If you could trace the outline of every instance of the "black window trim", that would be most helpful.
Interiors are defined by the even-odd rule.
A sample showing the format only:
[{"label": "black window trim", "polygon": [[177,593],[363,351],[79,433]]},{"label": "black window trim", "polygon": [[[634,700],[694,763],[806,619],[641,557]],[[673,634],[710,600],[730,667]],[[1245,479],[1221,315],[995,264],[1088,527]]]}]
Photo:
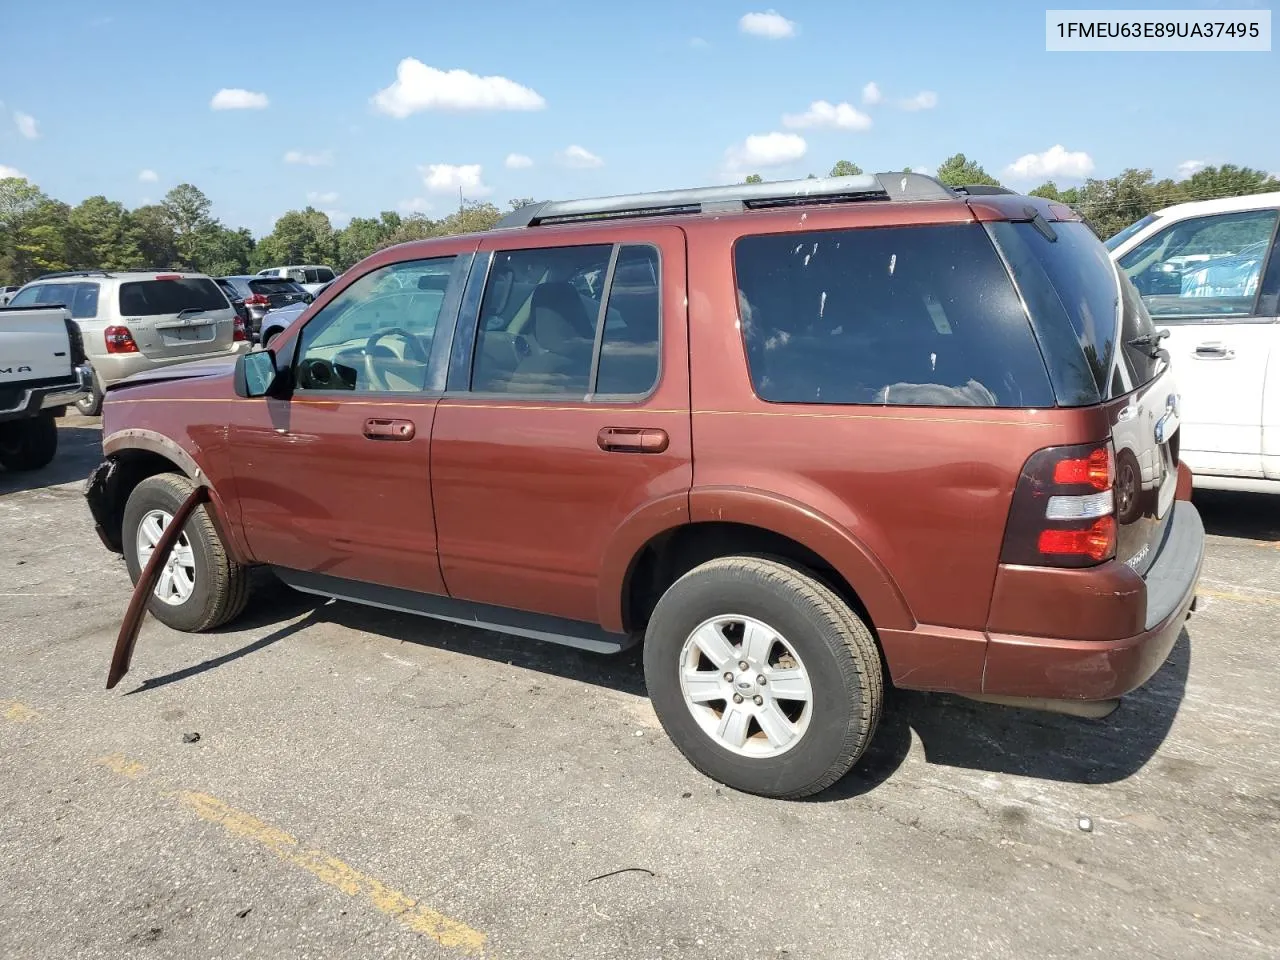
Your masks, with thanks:
[{"label": "black window trim", "polygon": [[[1151,314],[1152,323],[1158,328],[1162,326],[1249,324],[1263,324],[1275,322],[1277,318],[1259,313],[1268,271],[1272,259],[1280,255],[1280,207],[1268,207],[1264,206],[1243,210],[1200,214],[1171,221],[1163,229],[1151,234],[1151,239],[1188,221],[1241,214],[1267,212],[1274,214],[1273,230],[1269,242],[1268,255],[1263,259],[1258,286],[1253,303],[1248,313],[1224,315],[1220,314],[1179,314],[1175,316]],[[1118,270],[1124,272],[1119,260],[1136,248],[1137,243],[1127,252],[1113,259]],[[1147,299],[1143,297],[1143,303],[1147,306]]]},{"label": "black window trim", "polygon": [[[450,360],[448,384],[443,394],[444,398],[470,398],[488,400],[526,401],[534,410],[539,402],[572,402],[586,405],[617,406],[642,404],[652,399],[663,382],[665,335],[664,280],[662,251],[659,244],[651,240],[632,241],[620,239],[609,242],[611,249],[596,326],[588,393],[526,393],[471,390],[479,331],[479,315],[495,256],[500,253],[605,245],[599,242],[567,243],[512,247],[479,252],[477,261],[484,258],[468,279],[456,332],[457,339]],[[653,250],[657,261],[656,282],[658,294],[658,365],[653,383],[646,392],[633,394],[601,393],[596,390],[604,328],[616,262],[624,247],[647,247]]]},{"label": "black window trim", "polygon": [[[442,365],[437,355],[448,357],[448,341],[453,337],[462,290],[472,264],[473,250],[432,256],[418,256],[382,263],[358,275],[353,275],[348,283],[302,325],[293,339],[288,365],[288,400],[324,399],[330,402],[341,399],[351,402],[392,401],[409,404],[438,398],[444,394],[443,377],[439,369]],[[366,276],[404,264],[453,258],[453,264],[428,354],[426,384],[420,391],[382,391],[324,390],[302,388],[298,386],[297,370],[305,329],[325,313],[336,299]],[[276,367],[281,368],[279,353]]]}]

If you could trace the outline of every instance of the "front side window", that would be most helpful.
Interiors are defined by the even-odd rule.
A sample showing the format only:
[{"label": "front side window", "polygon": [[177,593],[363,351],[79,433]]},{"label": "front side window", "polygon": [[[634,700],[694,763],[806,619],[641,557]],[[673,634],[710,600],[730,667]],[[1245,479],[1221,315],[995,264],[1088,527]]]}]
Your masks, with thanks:
[{"label": "front side window", "polygon": [[867,228],[749,236],[736,241],[734,256],[741,326],[752,385],[760,399],[776,403],[916,405],[923,406],[1046,407],[1054,405],[1053,391],[1024,310],[990,239],[980,225],[955,225]]},{"label": "front side window", "polygon": [[1152,317],[1167,321],[1179,318],[1227,318],[1253,315],[1262,271],[1276,226],[1277,210],[1263,210],[1205,216],[1179,221],[1137,245],[1119,260],[1120,267],[1134,284]]},{"label": "front side window", "polygon": [[426,383],[427,366],[438,317],[454,264],[454,256],[393,263],[365,275],[346,288],[307,323],[301,334],[295,383],[299,390],[331,390],[404,393],[423,391]]},{"label": "front side window", "polygon": [[495,252],[481,305],[471,384],[474,391],[538,396],[553,395],[581,398],[597,395],[633,396],[646,394],[657,381],[659,363],[660,297],[659,254],[651,245],[594,245]]}]

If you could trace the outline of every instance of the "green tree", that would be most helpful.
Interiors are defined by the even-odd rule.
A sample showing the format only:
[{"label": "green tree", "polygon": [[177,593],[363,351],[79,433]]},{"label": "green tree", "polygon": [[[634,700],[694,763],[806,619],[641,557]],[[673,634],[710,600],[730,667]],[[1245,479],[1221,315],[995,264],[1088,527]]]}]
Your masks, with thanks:
[{"label": "green tree", "polygon": [[140,253],[132,234],[129,215],[121,203],[108,200],[105,196],[97,195],[84,200],[70,211],[69,220],[74,266],[84,268],[121,269],[135,268],[144,265]]},{"label": "green tree", "polygon": [[748,174],[743,183],[750,184],[755,184],[762,183],[763,179],[761,175],[753,173],[753,174]]},{"label": "green tree", "polygon": [[1043,184],[1031,190],[1028,195],[1039,197],[1055,201],[1061,201],[1062,196],[1056,185],[1053,181],[1048,181]]},{"label": "green tree", "polygon": [[1205,167],[1177,185],[1183,199],[1193,200],[1246,195],[1280,190],[1280,180],[1264,171],[1230,164],[1214,167]]},{"label": "green tree", "polygon": [[145,267],[166,268],[178,265],[178,255],[175,236],[169,213],[162,205],[152,204],[136,208],[129,216],[129,227],[128,240],[138,251],[140,265]]},{"label": "green tree", "polygon": [[334,265],[340,269],[345,270],[382,247],[400,223],[400,215],[385,210],[380,218],[355,217],[348,222],[347,226],[335,234],[336,261]]},{"label": "green tree", "polygon": [[841,159],[837,161],[832,168],[829,175],[833,177],[862,175],[863,171],[858,165],[850,161]]},{"label": "green tree", "polygon": [[1079,193],[1077,209],[1101,239],[1109,237],[1131,223],[1166,204],[1155,188],[1150,169],[1129,168],[1116,177],[1105,179],[1088,179]]},{"label": "green tree", "polygon": [[412,214],[403,218],[394,231],[392,231],[381,246],[386,247],[412,241],[426,239],[439,235],[437,223],[421,214]]},{"label": "green tree", "polygon": [[174,235],[174,239],[179,259],[185,264],[192,265],[198,260],[202,231],[215,223],[211,215],[211,202],[204,193],[191,184],[183,183],[170,190],[162,203]]},{"label": "green tree", "polygon": [[328,215],[308,205],[303,211],[290,210],[276,221],[272,233],[260,241],[254,251],[253,262],[257,268],[290,264],[327,264],[336,260],[336,240]]},{"label": "green tree", "polygon": [[978,164],[971,161],[962,153],[958,153],[943,161],[937,169],[936,178],[949,186],[980,185],[989,185],[998,186],[999,182],[989,174]]},{"label": "green tree", "polygon": [[250,231],[245,228],[234,230],[215,222],[199,228],[194,235],[192,243],[194,261],[191,265],[198,270],[213,276],[221,276],[243,274],[247,272],[252,258],[255,242]]},{"label": "green tree", "polygon": [[502,214],[496,206],[488,202],[466,201],[459,210],[437,222],[437,235],[443,236],[479,232],[491,229],[501,218]]},{"label": "green tree", "polygon": [[35,274],[34,252],[30,232],[36,212],[48,199],[39,188],[24,178],[0,178],[0,277],[10,283],[23,283]]}]

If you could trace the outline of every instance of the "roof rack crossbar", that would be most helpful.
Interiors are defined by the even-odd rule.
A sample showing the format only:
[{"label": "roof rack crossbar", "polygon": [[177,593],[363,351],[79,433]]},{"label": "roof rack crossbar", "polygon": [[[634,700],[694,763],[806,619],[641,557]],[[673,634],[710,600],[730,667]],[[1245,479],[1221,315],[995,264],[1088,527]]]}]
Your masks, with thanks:
[{"label": "roof rack crossbar", "polygon": [[547,201],[526,205],[507,214],[495,227],[501,229],[596,220],[707,213],[725,213],[784,206],[874,200],[931,200],[954,199],[956,194],[935,179],[916,173],[882,174],[819,178],[674,190],[567,201]]}]

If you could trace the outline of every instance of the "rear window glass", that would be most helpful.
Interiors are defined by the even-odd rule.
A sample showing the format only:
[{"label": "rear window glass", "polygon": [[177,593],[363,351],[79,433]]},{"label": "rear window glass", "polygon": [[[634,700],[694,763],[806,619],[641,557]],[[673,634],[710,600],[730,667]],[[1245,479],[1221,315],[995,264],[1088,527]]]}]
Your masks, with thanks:
[{"label": "rear window glass", "polygon": [[230,308],[227,298],[212,280],[205,278],[182,278],[173,280],[155,280],[126,282],[121,284],[119,293],[120,311],[125,316],[148,316],[177,314],[184,311],[224,310]]},{"label": "rear window glass", "polygon": [[1117,271],[1103,246],[1086,224],[1079,222],[1055,222],[1051,226],[1055,239],[1050,240],[1031,222],[1000,222],[989,225],[1006,257],[1025,300],[1045,355],[1060,403],[1067,406],[1092,404],[1111,394],[1111,365],[1118,325],[1120,290]]},{"label": "rear window glass", "polygon": [[303,292],[301,287],[293,281],[283,278],[269,278],[265,279],[255,279],[248,282],[253,293],[265,295],[280,294],[290,294]]},{"label": "rear window glass", "polygon": [[734,248],[741,325],[752,382],[758,397],[769,402],[938,406],[1049,407],[1055,402],[1048,376],[1017,293],[987,234],[980,225],[869,228],[743,237]]}]

